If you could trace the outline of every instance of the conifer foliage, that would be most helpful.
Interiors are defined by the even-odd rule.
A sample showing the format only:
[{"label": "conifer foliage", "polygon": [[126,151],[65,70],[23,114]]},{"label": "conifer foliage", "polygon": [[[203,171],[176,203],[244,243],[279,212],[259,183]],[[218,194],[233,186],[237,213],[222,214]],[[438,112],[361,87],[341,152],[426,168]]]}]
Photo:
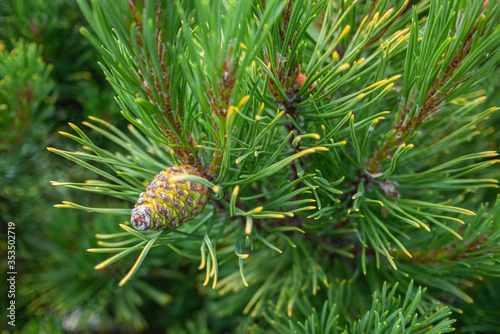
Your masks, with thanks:
[{"label": "conifer foliage", "polygon": [[[73,134],[61,133],[81,145],[84,151],[52,151],[96,173],[96,180],[53,183],[120,199],[118,208],[90,207],[68,201],[56,206],[123,216],[122,232],[100,236],[99,247],[88,251],[115,254],[95,267],[100,270],[139,252],[137,260],[118,284],[125,285],[137,273],[152,248],[168,248],[169,259],[163,264],[187,260],[203,272],[198,281],[215,289],[203,288],[217,317],[248,315],[238,330],[255,332],[328,333],[442,333],[452,331],[453,318],[468,317],[457,312],[460,300],[473,303],[470,287],[479,279],[499,285],[500,265],[500,205],[494,193],[498,182],[488,168],[498,162],[494,143],[480,130],[492,124],[497,108],[485,106],[485,90],[500,59],[500,5],[497,1],[396,0],[392,1],[326,0],[246,0],[242,1],[196,0],[77,0],[89,26],[81,31],[102,54],[102,69],[117,95],[116,100],[129,124],[128,131],[115,126],[113,121],[94,118],[82,124],[93,131],[91,136],[72,123]],[[104,138],[118,148],[117,153],[101,148],[93,138]]]}]

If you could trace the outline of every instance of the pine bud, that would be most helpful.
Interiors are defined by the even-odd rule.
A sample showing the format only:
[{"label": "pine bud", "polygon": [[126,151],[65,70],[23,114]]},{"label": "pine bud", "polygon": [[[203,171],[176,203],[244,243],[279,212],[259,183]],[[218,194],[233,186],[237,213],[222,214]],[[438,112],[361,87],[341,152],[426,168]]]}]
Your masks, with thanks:
[{"label": "pine bud", "polygon": [[296,80],[296,83],[299,88],[303,86],[305,83],[307,79],[307,76],[299,72],[295,80]]},{"label": "pine bud", "polygon": [[131,224],[138,230],[149,232],[150,231],[160,231],[165,228],[170,229],[177,227],[186,222],[192,219],[202,212],[208,201],[208,187],[188,181],[178,181],[176,182],[169,180],[175,177],[183,175],[194,175],[199,177],[203,177],[198,169],[186,164],[179,166],[174,166],[170,167],[156,175],[151,183],[145,192],[141,193],[131,213]]}]

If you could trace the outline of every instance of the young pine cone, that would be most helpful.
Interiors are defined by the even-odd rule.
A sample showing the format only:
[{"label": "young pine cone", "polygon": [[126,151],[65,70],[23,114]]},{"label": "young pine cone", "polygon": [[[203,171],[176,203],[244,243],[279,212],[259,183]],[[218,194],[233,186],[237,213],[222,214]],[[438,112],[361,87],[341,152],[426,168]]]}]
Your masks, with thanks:
[{"label": "young pine cone", "polygon": [[165,228],[170,229],[174,228],[190,220],[200,214],[208,202],[208,187],[188,181],[180,181],[174,182],[169,179],[183,175],[194,175],[200,177],[202,176],[198,169],[186,164],[180,166],[176,166],[170,167],[156,175],[146,191],[140,194],[134,208],[131,213],[131,224],[138,230],[149,232],[150,231],[160,231]]}]

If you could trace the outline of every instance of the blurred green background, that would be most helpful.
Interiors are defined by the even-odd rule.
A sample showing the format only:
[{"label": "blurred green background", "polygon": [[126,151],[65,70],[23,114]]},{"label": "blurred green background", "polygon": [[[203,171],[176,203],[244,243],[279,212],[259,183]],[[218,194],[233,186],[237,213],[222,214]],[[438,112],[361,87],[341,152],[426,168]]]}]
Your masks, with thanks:
[{"label": "blurred green background", "polygon": [[[52,186],[50,180],[80,181],[88,171],[47,151],[50,146],[71,150],[71,142],[58,135],[58,131],[69,131],[68,121],[79,125],[91,115],[107,120],[121,128],[127,125],[114,100],[114,93],[104,78],[98,63],[100,57],[78,30],[84,23],[77,4],[71,0],[9,0],[0,2],[0,215],[3,235],[0,242],[0,252],[3,258],[7,252],[6,225],[11,221],[16,223],[17,257],[16,332],[23,333],[103,332],[132,333],[149,328],[154,332],[191,333],[207,333],[209,328],[218,333],[232,328],[249,326],[239,316],[241,310],[234,310],[232,317],[218,320],[209,300],[199,294],[211,292],[202,288],[196,268],[190,261],[172,263],[167,266],[156,263],[167,252],[161,248],[151,250],[156,256],[149,256],[136,278],[124,287],[119,288],[117,283],[130,265],[117,265],[103,271],[97,271],[92,267],[106,257],[84,251],[97,245],[95,234],[119,232],[119,219],[75,210],[56,209],[52,206],[63,199],[74,201],[79,194],[70,190]],[[464,304],[463,311],[493,313],[500,305],[487,299],[486,287],[478,290],[474,309]],[[487,106],[499,105],[498,70],[483,87],[490,97]],[[105,207],[109,199],[95,195],[79,197],[78,202],[87,206]],[[497,150],[500,134],[496,129],[479,129],[485,132],[497,131],[495,140],[489,143],[489,149]],[[112,145],[95,135],[98,146],[112,150]],[[1,317],[0,328],[7,328],[7,318]],[[0,269],[3,276],[8,271],[3,260]],[[2,298],[0,307],[5,310],[7,298]],[[477,306],[482,303],[490,306],[483,308]],[[465,326],[473,325],[464,320]]]},{"label": "blurred green background", "polygon": [[[171,299],[167,295],[150,291],[150,286],[140,282],[118,289],[119,269],[103,272],[94,270],[93,266],[102,259],[98,255],[87,253],[85,249],[96,246],[95,234],[117,231],[117,218],[70,210],[57,209],[52,206],[63,199],[72,200],[77,194],[50,184],[51,180],[78,180],[87,171],[47,151],[45,147],[56,146],[66,149],[73,149],[57,132],[70,130],[68,122],[79,124],[90,115],[110,120],[117,125],[126,125],[114,100],[114,94],[104,78],[98,64],[98,54],[78,32],[84,21],[75,1],[57,0],[46,1],[34,0],[0,1],[0,220],[3,226],[0,250],[3,259],[7,249],[6,227],[9,220],[16,224],[17,269],[16,292],[16,332],[25,333],[99,332],[134,332],[145,328],[147,323],[143,314],[150,303],[143,300],[143,295],[153,295],[157,302],[164,304]],[[89,202],[99,201],[104,207],[106,199],[98,197],[87,197]],[[2,288],[1,308],[5,311],[7,299]],[[7,317],[0,318],[0,328],[7,329]],[[2,261],[2,282],[5,282],[6,261]]]}]

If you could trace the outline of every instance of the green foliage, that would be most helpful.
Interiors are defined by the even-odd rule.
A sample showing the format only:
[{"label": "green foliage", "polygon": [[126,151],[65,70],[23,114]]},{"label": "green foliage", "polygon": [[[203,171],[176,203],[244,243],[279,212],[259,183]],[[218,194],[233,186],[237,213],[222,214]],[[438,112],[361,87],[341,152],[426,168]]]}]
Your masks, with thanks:
[{"label": "green foliage", "polygon": [[0,185],[0,209],[2,213],[1,220],[4,222],[27,218],[31,214],[43,216],[47,210],[45,203],[39,206],[32,206],[30,214],[25,208],[28,203],[34,204],[39,198],[44,188],[43,181],[48,182],[43,177],[32,172],[37,168],[40,173],[49,168],[49,162],[44,157],[43,149],[49,128],[45,122],[54,110],[54,100],[52,95],[54,87],[54,82],[50,76],[52,68],[41,59],[41,50],[37,45],[19,42],[12,51],[0,50]]},{"label": "green foliage", "polygon": [[[140,282],[119,290],[116,285],[116,267],[105,272],[88,270],[82,271],[82,268],[92,268],[95,257],[90,254],[83,257],[76,255],[90,246],[92,240],[88,238],[75,237],[75,235],[95,235],[95,229],[99,226],[110,226],[117,221],[111,217],[106,220],[101,218],[81,224],[72,223],[65,226],[58,226],[46,222],[39,228],[47,240],[40,240],[35,236],[28,236],[22,239],[30,249],[30,253],[25,252],[23,260],[30,265],[30,269],[34,274],[27,277],[26,282],[20,289],[20,293],[23,298],[27,298],[25,307],[27,313],[41,316],[45,312],[50,311],[61,320],[56,328],[61,328],[66,331],[88,330],[114,330],[118,328],[133,330],[141,330],[147,327],[147,323],[138,308],[147,301],[157,302],[161,305],[170,301],[171,297],[164,293],[158,291],[145,282]],[[61,211],[51,216],[54,221],[62,221],[69,218],[73,221],[77,220],[79,215],[65,213]],[[44,263],[37,262],[37,258],[44,258]]]},{"label": "green foliage", "polygon": [[107,115],[117,115],[117,109],[113,102],[112,92],[103,77],[97,62],[98,53],[91,47],[89,42],[81,38],[79,28],[83,23],[83,17],[74,0],[55,0],[51,1],[35,0],[8,0],[3,2],[0,8],[0,44],[10,51],[17,41],[21,40],[43,46],[43,60],[53,67],[52,78],[57,84],[55,88],[57,113],[51,115],[50,120],[58,122],[81,121],[84,115],[102,116]]},{"label": "green foliage", "polygon": [[52,111],[54,101],[49,96],[54,88],[54,83],[50,76],[52,67],[45,64],[41,57],[41,50],[34,44],[26,44],[21,42],[10,52],[4,50],[0,52],[0,138],[0,152],[19,147],[23,143],[29,132],[36,132],[29,137],[37,141],[46,130],[43,122]]},{"label": "green foliage", "polygon": [[[110,89],[103,89],[105,84],[97,64],[96,54],[79,34],[78,27],[81,15],[75,3],[68,1],[49,1],[28,0],[24,1],[3,1],[0,5],[0,204],[0,220],[2,224],[12,221],[16,226],[16,260],[18,284],[16,294],[17,328],[28,333],[61,333],[69,314],[86,308],[95,309],[98,301],[89,297],[88,284],[92,281],[81,277],[93,275],[92,262],[74,260],[75,252],[79,253],[90,247],[94,234],[80,225],[83,220],[98,226],[75,212],[69,216],[50,207],[56,199],[68,193],[54,190],[49,181],[58,178],[73,180],[85,176],[85,171],[65,162],[55,161],[45,149],[57,139],[51,133],[69,119],[82,120],[81,110],[88,113],[107,114],[114,109]],[[101,315],[101,320],[114,328],[144,328],[146,322],[139,312],[128,313],[130,308],[123,308],[123,298],[108,292],[106,300],[100,300],[101,307],[110,311]],[[100,280],[104,284],[95,284],[96,290],[101,292],[112,284],[112,275],[101,276],[99,272],[93,285]],[[0,247],[3,253],[7,248],[7,237],[3,232]],[[75,235],[87,247],[75,248]],[[81,320],[79,330],[88,328],[89,322]],[[6,262],[2,261],[2,271],[7,273]],[[129,295],[136,295],[135,288],[131,288]],[[67,228],[67,233],[61,233],[61,226]],[[137,298],[130,306],[138,307]],[[68,302],[76,291],[74,302]],[[81,301],[86,299],[88,303],[83,307]],[[2,308],[8,300],[4,298],[2,302]],[[85,232],[74,232],[81,227]],[[114,219],[107,224],[116,224]],[[96,259],[90,253],[91,261]]]},{"label": "green foliage", "polygon": [[[464,227],[456,227],[460,232],[460,241],[447,234],[429,236],[428,233],[416,236],[407,244],[410,249],[419,249],[413,253],[413,258],[400,265],[400,270],[392,273],[397,281],[401,281],[402,276],[409,276],[420,284],[439,290],[443,294],[448,293],[450,298],[454,295],[459,297],[468,303],[473,303],[473,299],[465,292],[461,290],[474,285],[474,279],[488,277],[497,279],[500,275],[500,269],[498,265],[500,261],[500,250],[498,246],[500,239],[500,203],[497,199],[492,209],[487,211],[487,206],[483,205],[478,211],[476,216]],[[438,277],[432,274],[439,271]]]},{"label": "green foliage", "polygon": [[[425,290],[420,288],[413,292],[413,280],[409,285],[404,298],[400,295],[396,296],[398,286],[397,284],[389,291],[385,282],[381,292],[373,294],[371,306],[362,317],[357,320],[346,320],[341,318],[339,309],[343,307],[342,299],[338,305],[339,299],[334,297],[336,293],[341,293],[346,284],[342,281],[336,285],[338,289],[333,289],[331,285],[327,291],[328,299],[318,311],[311,303],[307,296],[303,296],[303,301],[300,302],[301,316],[307,318],[303,321],[297,320],[297,316],[290,317],[279,311],[273,313],[273,306],[269,306],[269,313],[264,316],[275,332],[282,333],[367,333],[446,333],[454,330],[449,326],[455,321],[445,318],[452,313],[437,302],[423,307],[420,303]],[[256,329],[255,333],[266,333],[269,331]]]},{"label": "green foliage", "polygon": [[[491,126],[497,108],[484,105],[492,86],[489,77],[500,62],[500,5],[495,2],[424,0],[409,8],[409,1],[348,1],[256,1],[77,0],[90,28],[81,31],[102,55],[104,73],[117,95],[116,100],[129,124],[127,133],[116,121],[97,118],[83,124],[93,130],[90,135],[72,123],[74,134],[62,133],[80,145],[83,151],[48,149],[95,173],[94,179],[52,183],[115,198],[111,205],[93,205],[66,201],[56,206],[129,217],[133,204],[159,171],[184,162],[200,169],[203,177],[187,176],[173,181],[199,182],[211,189],[209,203],[200,215],[176,229],[147,233],[134,230],[127,221],[119,226],[125,231],[98,235],[100,248],[90,248],[91,252],[112,254],[95,269],[126,268],[119,285],[126,289],[145,281],[152,270],[146,263],[156,260],[159,266],[182,263],[205,271],[194,280],[217,291],[197,287],[218,319],[248,315],[237,330],[254,320],[253,331],[310,332],[451,332],[448,307],[453,310],[459,299],[473,302],[466,290],[477,278],[488,281],[498,278],[498,198],[490,210],[475,203],[494,199],[498,181],[487,168],[499,161],[488,143],[498,138],[478,130]],[[392,291],[374,295],[371,309],[348,304],[344,310],[333,300],[341,297],[343,287],[333,277],[355,277],[365,275],[370,289],[364,289],[360,280],[352,280],[351,294],[363,306],[384,281],[394,282]],[[216,321],[207,321],[206,304],[197,316],[204,329],[221,329]],[[412,280],[429,289],[425,295],[412,289]],[[168,323],[165,327],[181,330],[182,324]],[[323,305],[320,316],[311,306]],[[270,303],[272,310],[263,316],[262,311]],[[322,285],[328,291],[316,295]],[[132,265],[128,256],[138,256]]]},{"label": "green foliage", "polygon": [[457,332],[464,333],[494,333],[500,324],[500,320],[498,316],[499,303],[498,298],[497,299],[500,279],[496,278],[485,282],[476,283],[469,289],[474,302],[472,304],[464,302],[457,305],[461,316],[457,325]]}]

